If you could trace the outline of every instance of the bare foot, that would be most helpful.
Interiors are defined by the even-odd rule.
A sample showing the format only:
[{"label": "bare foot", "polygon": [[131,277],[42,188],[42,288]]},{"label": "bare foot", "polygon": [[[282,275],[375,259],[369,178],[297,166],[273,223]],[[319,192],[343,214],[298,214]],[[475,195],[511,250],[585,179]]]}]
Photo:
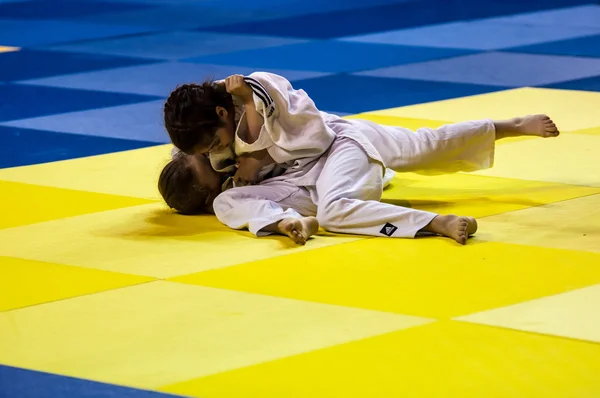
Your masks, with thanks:
[{"label": "bare foot", "polygon": [[280,221],[277,225],[278,232],[289,237],[297,244],[305,245],[310,236],[311,236],[317,232],[319,228],[319,223],[315,217],[305,217],[301,218],[286,218]]},{"label": "bare foot", "polygon": [[463,245],[466,244],[468,237],[476,233],[478,227],[477,222],[474,218],[470,217],[457,216],[453,215],[439,215],[432,220],[431,222],[424,230],[429,232],[433,232],[453,239],[457,242]]},{"label": "bare foot", "polygon": [[560,133],[557,127],[553,121],[549,116],[542,114],[530,115],[523,117],[516,118],[504,121],[499,121],[495,122],[497,133],[497,138],[524,136],[536,136],[546,138],[553,137],[557,137]]}]

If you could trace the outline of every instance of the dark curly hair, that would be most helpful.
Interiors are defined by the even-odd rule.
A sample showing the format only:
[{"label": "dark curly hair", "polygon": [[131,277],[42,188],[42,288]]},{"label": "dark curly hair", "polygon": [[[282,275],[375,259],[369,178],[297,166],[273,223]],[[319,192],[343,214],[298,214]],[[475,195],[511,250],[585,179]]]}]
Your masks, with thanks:
[{"label": "dark curly hair", "polygon": [[206,203],[209,193],[197,180],[190,158],[184,154],[180,154],[167,163],[160,174],[158,182],[158,189],[161,195],[168,206],[181,214],[188,215],[206,213]]},{"label": "dark curly hair", "polygon": [[216,129],[223,126],[216,111],[216,106],[221,106],[231,113],[235,112],[232,95],[227,92],[224,84],[208,80],[201,84],[185,84],[175,89],[169,96],[164,105],[164,124],[173,144],[182,151],[186,153],[192,153],[194,148],[198,145],[208,146],[213,142]]}]

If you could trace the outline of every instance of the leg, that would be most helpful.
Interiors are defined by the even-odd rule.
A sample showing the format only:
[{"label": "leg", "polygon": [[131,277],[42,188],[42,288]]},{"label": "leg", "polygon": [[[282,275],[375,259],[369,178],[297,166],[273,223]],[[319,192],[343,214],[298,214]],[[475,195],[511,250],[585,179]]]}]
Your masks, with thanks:
[{"label": "leg", "polygon": [[309,237],[318,231],[319,225],[316,218],[311,216],[316,213],[316,208],[306,190],[281,181],[275,183],[242,187],[231,189],[220,194],[213,203],[213,209],[219,221],[233,229],[247,229],[256,236],[264,236],[274,233],[288,236],[297,244],[305,244]]},{"label": "leg", "polygon": [[414,132],[400,127],[381,126],[367,121],[353,121],[361,124],[360,130],[380,154],[386,166],[398,172],[415,172],[425,174],[442,174],[458,172],[469,172],[493,167],[495,148],[495,140],[510,137],[527,135],[545,137],[555,137],[560,133],[551,119],[544,115],[534,115],[504,121],[482,120],[445,125],[437,129],[421,128]]},{"label": "leg", "polygon": [[553,137],[557,137],[560,133],[554,122],[546,115],[530,115],[528,116],[500,121],[493,121],[496,129],[496,139],[500,139],[508,137],[529,136],[537,136],[545,138]]},{"label": "leg", "polygon": [[[379,202],[382,192],[382,165],[370,161],[365,152],[353,140],[341,138],[335,141],[327,156],[327,160],[315,187],[318,204],[317,218],[322,228],[335,232],[386,237],[411,238],[421,231],[427,231],[449,236],[463,244],[463,234],[469,232],[475,233],[474,220],[452,216],[442,216],[432,213]],[[463,226],[465,219],[468,226]]]}]

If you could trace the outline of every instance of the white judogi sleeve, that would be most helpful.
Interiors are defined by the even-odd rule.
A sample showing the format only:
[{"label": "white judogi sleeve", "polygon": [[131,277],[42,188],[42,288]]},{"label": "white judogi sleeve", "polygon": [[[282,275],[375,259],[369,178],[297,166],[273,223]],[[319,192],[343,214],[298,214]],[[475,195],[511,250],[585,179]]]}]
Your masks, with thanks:
[{"label": "white judogi sleeve", "polygon": [[335,138],[335,134],[326,124],[313,101],[304,90],[295,90],[289,81],[281,76],[265,72],[255,72],[245,78],[246,83],[253,89],[256,109],[263,117],[264,123],[257,141],[252,144],[247,143],[240,139],[236,139],[235,152],[239,154],[266,149],[274,160],[280,164],[304,164],[322,155],[331,145]]}]

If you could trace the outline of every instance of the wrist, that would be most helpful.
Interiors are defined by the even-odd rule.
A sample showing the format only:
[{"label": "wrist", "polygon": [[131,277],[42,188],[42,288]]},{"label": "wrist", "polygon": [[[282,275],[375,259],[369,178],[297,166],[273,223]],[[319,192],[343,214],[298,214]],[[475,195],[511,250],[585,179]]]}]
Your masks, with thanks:
[{"label": "wrist", "polygon": [[250,93],[250,94],[243,97],[242,96],[242,100],[245,106],[250,106],[254,107],[254,104],[253,93]]}]

